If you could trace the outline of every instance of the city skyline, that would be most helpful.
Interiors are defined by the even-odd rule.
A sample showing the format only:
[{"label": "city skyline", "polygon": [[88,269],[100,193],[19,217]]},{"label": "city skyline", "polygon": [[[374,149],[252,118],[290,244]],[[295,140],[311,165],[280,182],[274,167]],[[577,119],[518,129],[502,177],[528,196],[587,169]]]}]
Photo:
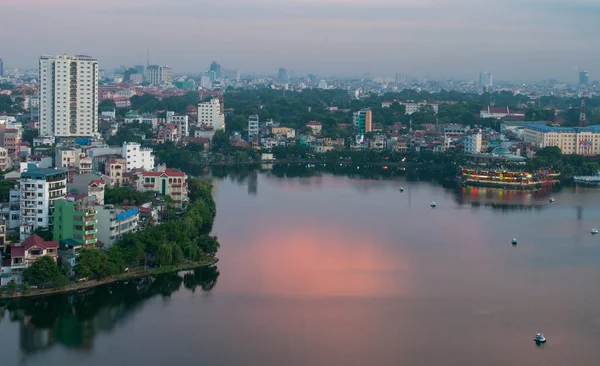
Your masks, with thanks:
[{"label": "city skyline", "polygon": [[[83,3],[72,0],[32,1],[6,0],[0,4],[0,20],[9,29],[23,29],[20,19],[29,18],[27,30],[0,42],[5,67],[34,68],[41,54],[87,54],[98,59],[102,69],[110,69],[123,64],[134,65],[146,60],[146,51],[150,50],[151,63],[169,65],[177,72],[203,72],[214,59],[226,68],[275,75],[281,66],[303,75],[310,72],[334,76],[370,74],[379,76],[394,75],[396,71],[422,78],[440,79],[449,77],[475,79],[481,70],[492,71],[496,80],[517,81],[532,81],[556,78],[569,82],[578,80],[572,67],[579,66],[589,71],[592,79],[599,74],[597,63],[600,51],[593,47],[596,15],[600,13],[600,4],[590,0],[563,1],[513,0],[493,3],[470,0],[405,0],[401,1],[381,0],[368,1],[350,0],[292,0],[284,4],[271,0],[200,2],[189,0],[132,0],[125,2],[110,0],[99,3]],[[175,22],[177,27],[155,26]],[[68,17],[69,23],[59,21]]]}]

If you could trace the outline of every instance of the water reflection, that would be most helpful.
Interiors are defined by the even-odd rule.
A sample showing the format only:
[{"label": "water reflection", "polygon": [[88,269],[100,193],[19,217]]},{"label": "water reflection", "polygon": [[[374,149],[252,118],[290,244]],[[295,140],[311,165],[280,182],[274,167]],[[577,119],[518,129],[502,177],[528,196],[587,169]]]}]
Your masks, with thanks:
[{"label": "water reflection", "polygon": [[215,287],[219,274],[217,267],[213,266],[178,274],[176,273],[123,281],[99,287],[80,293],[53,296],[7,303],[0,308],[2,317],[8,316],[10,322],[19,322],[19,345],[24,354],[31,354],[59,345],[80,350],[93,349],[94,339],[101,333],[113,331],[117,325],[125,323],[149,299],[159,296],[167,298],[181,289],[181,284],[185,289],[195,292],[198,287],[203,291],[210,291]]}]

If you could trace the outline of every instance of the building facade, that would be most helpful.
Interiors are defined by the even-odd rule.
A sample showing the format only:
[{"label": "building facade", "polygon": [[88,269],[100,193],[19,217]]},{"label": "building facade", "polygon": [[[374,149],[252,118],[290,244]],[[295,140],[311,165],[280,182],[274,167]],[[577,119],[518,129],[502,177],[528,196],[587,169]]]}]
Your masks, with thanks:
[{"label": "building facade", "polygon": [[126,171],[129,172],[136,169],[140,169],[148,171],[153,170],[155,166],[155,162],[152,148],[146,148],[142,147],[139,143],[131,142],[124,142],[122,150],[122,157],[126,159]]},{"label": "building facade", "polygon": [[472,134],[465,137],[464,144],[464,152],[470,154],[480,153],[482,149],[482,137],[481,133],[477,132]]},{"label": "building facade", "polygon": [[[11,253],[10,270],[8,271],[7,282],[12,280],[18,284],[21,284],[23,280],[23,271],[38,259],[44,256],[48,256],[56,261],[58,257],[58,242],[54,241],[45,241],[37,235],[33,234],[20,243],[11,244]],[[3,273],[3,283],[5,279],[5,273]]]},{"label": "building facade", "polygon": [[112,159],[105,165],[105,173],[109,176],[110,180],[110,185],[113,187],[118,186],[122,186],[123,182],[123,175],[127,170],[126,159],[120,158]]},{"label": "building facade", "polygon": [[369,109],[365,109],[358,112],[354,113],[353,118],[353,122],[355,127],[358,131],[358,135],[363,135],[368,132],[372,132],[372,111]]},{"label": "building facade", "polygon": [[53,227],[53,240],[60,241],[68,239],[72,239],[80,244],[91,248],[95,247],[97,240],[97,225],[96,210],[92,199],[85,199],[76,201],[72,199],[63,199],[55,201]]},{"label": "building facade", "polygon": [[592,155],[596,155],[600,154],[600,125],[596,125],[582,128],[578,127],[552,127],[544,125],[533,125],[526,126],[523,134],[525,142],[541,148],[552,146],[560,148],[563,154]]},{"label": "building facade", "polygon": [[174,112],[170,111],[166,113],[166,119],[168,124],[178,124],[181,126],[181,130],[183,137],[189,137],[190,132],[189,125],[189,119],[187,115],[183,114],[175,114]]},{"label": "building facade", "polygon": [[139,221],[139,212],[138,208],[124,209],[117,208],[113,205],[96,206],[97,214],[97,238],[104,244],[104,248],[107,249],[122,238],[124,234],[137,230]]},{"label": "building facade", "polygon": [[176,208],[181,209],[186,207],[188,202],[187,185],[187,175],[183,172],[172,169],[165,169],[164,171],[152,172],[144,172],[138,180],[138,190],[144,192],[150,191],[169,196],[173,201]]},{"label": "building facade", "polygon": [[75,137],[92,137],[98,134],[98,65],[97,60],[87,56],[77,56],[61,55],[59,56],[42,56],[39,61],[39,87],[40,111],[39,132],[40,136]]},{"label": "building facade", "polygon": [[40,169],[33,165],[29,165],[27,172],[21,172],[20,183],[20,236],[21,240],[25,240],[34,231],[39,228],[47,228],[52,226],[52,221],[55,201],[64,198],[66,194],[67,171],[60,169]]},{"label": "building facade", "polygon": [[257,115],[250,115],[248,121],[248,136],[250,137],[259,135],[259,116]]},{"label": "building facade", "polygon": [[213,127],[215,131],[217,130],[221,130],[225,128],[225,120],[223,108],[219,98],[214,98],[207,102],[202,102],[198,104],[198,125],[204,125]]}]

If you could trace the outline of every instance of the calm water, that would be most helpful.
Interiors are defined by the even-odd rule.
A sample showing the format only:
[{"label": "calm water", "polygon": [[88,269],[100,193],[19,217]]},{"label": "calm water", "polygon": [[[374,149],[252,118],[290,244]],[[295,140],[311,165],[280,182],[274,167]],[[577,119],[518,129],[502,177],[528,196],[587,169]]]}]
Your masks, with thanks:
[{"label": "calm water", "polygon": [[[20,304],[20,308],[0,311],[0,365],[17,365],[285,365],[597,365],[600,354],[600,236],[592,237],[589,229],[600,226],[600,190],[568,188],[558,192],[515,193],[485,189],[450,190],[427,183],[408,182],[401,178],[385,180],[356,179],[330,175],[306,178],[284,178],[262,173],[215,180],[218,214],[215,229],[221,243],[219,267],[99,288],[84,295],[57,297]],[[532,337],[541,330],[549,340],[545,346],[537,348]],[[512,237],[520,239],[516,248],[509,243]],[[556,197],[556,204],[547,203],[550,196]],[[436,201],[439,207],[430,209],[430,201]]]}]

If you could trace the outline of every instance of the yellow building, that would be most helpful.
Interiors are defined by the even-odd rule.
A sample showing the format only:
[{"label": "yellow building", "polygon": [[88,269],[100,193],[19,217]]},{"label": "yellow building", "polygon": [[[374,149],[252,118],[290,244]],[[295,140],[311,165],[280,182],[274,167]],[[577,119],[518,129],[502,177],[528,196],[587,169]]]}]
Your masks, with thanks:
[{"label": "yellow building", "polygon": [[578,127],[552,127],[544,125],[527,125],[524,131],[524,141],[541,148],[553,146],[560,148],[563,154],[592,155],[596,155],[600,154],[600,126]]}]

